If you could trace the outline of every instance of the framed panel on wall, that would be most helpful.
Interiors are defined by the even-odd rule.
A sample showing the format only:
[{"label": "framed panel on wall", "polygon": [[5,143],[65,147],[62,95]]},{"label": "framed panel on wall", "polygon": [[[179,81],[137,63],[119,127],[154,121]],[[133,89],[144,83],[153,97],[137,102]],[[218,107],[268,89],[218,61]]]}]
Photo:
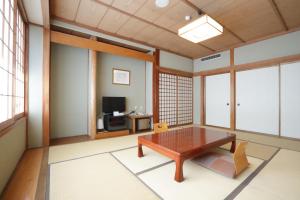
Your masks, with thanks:
[{"label": "framed panel on wall", "polygon": [[112,73],[113,77],[113,84],[128,85],[130,85],[130,71],[127,70],[117,69],[114,68]]}]

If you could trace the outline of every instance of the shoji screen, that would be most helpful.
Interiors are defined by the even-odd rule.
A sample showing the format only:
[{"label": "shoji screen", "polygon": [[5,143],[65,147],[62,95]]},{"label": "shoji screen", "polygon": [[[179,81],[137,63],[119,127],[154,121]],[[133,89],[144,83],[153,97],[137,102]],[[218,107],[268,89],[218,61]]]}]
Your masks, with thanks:
[{"label": "shoji screen", "polygon": [[170,126],[175,125],[177,125],[177,76],[169,74],[161,73],[159,75],[159,121],[162,122],[167,122]]},{"label": "shoji screen", "polygon": [[236,128],[240,130],[250,131],[264,133],[273,134],[278,135],[279,131],[279,69],[278,65],[273,67],[263,68],[259,69],[236,72]]},{"label": "shoji screen", "polygon": [[281,66],[281,136],[296,138],[300,139],[300,120],[299,122],[300,116],[300,61],[295,63],[283,64]]},{"label": "shoji screen", "polygon": [[193,122],[193,81],[191,77],[186,77],[180,76],[164,73],[160,73],[159,76],[159,122],[167,122],[171,126],[179,125],[188,124]]},{"label": "shoji screen", "polygon": [[192,78],[188,77],[184,77],[178,76],[178,121],[178,125],[186,124],[194,122],[193,121],[193,82]]},{"label": "shoji screen", "polygon": [[205,110],[206,116],[205,121],[207,125],[210,125],[224,127],[229,128],[230,126],[230,104],[229,106],[230,98],[230,75],[231,74],[227,73],[226,74],[222,74],[207,76],[205,78],[205,106],[206,112]]}]

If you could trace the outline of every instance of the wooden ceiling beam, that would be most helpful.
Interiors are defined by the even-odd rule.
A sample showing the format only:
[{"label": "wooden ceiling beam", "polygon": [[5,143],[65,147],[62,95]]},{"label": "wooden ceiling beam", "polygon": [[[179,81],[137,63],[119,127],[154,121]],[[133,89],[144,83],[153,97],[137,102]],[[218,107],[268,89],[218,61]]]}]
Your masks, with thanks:
[{"label": "wooden ceiling beam", "polygon": [[[180,0],[183,2],[187,5],[196,10],[199,14],[199,15],[203,14],[207,14],[205,12],[198,7],[188,0]],[[213,19],[223,26],[223,28],[227,30],[227,32],[228,32],[238,39],[242,42],[245,43],[243,42],[247,42],[239,36],[228,28],[223,24],[219,22],[215,19]]]},{"label": "wooden ceiling beam", "polygon": [[271,6],[274,12],[278,18],[280,22],[286,31],[290,30],[289,29],[278,7],[278,6],[274,0],[269,0]]},{"label": "wooden ceiling beam", "polygon": [[108,32],[104,30],[94,27],[76,22],[72,20],[70,20],[53,15],[52,14],[51,18],[59,21],[73,25],[89,30],[105,34],[111,36],[115,37],[129,41],[147,46],[165,51],[181,56],[192,59],[194,58],[189,55],[178,52],[165,48],[156,46],[156,45],[151,44],[144,41],[138,40],[124,36],[114,33]]},{"label": "wooden ceiling beam", "polygon": [[[164,27],[158,25],[152,22],[139,17],[132,14],[124,11],[113,6],[103,2],[102,1],[94,0],[96,2],[111,9],[121,13],[128,16],[136,19],[143,22],[156,27],[160,29],[164,30],[179,37],[177,33],[177,32],[172,31]],[[197,43],[197,45],[199,45],[209,50],[215,52],[213,51],[217,51],[216,50],[209,47],[200,43]]]},{"label": "wooden ceiling beam", "polygon": [[51,31],[51,42],[82,48],[89,49],[101,52],[111,53],[112,54],[130,57],[137,59],[142,60],[153,62],[154,62],[154,57],[151,55],[137,51],[117,46],[84,38],[72,35],[54,31]]}]

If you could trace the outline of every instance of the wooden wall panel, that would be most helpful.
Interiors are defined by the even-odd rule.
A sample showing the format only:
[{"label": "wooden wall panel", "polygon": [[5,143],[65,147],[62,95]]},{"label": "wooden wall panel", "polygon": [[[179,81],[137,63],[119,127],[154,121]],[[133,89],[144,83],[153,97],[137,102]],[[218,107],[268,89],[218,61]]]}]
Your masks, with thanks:
[{"label": "wooden wall panel", "polygon": [[240,43],[240,40],[236,38],[236,37],[231,34],[225,29],[222,35],[220,35],[202,42],[204,44],[214,49],[225,49],[230,46],[236,45]]},{"label": "wooden wall panel", "polygon": [[[233,1],[221,0],[209,5],[204,10],[208,14],[223,24],[235,33],[245,40],[250,40],[284,30],[281,24],[268,1],[254,0],[249,1],[245,0]],[[222,8],[218,7],[223,4]]]},{"label": "wooden wall panel", "polygon": [[84,0],[83,1],[82,0],[78,9],[76,18],[76,22],[82,23],[93,27],[97,27],[100,21],[105,14],[108,8],[94,1],[90,1]]},{"label": "wooden wall panel", "polygon": [[162,31],[162,30],[152,25],[148,25],[144,28],[137,34],[133,37],[134,39],[148,41],[153,39],[157,37]]},{"label": "wooden wall panel", "polygon": [[169,9],[173,7],[177,4],[179,0],[174,0],[170,1],[168,6],[167,7],[158,9],[155,4],[153,0],[147,0],[147,1],[135,14],[135,16],[137,16],[149,21],[152,22],[156,20],[161,16],[166,13]]},{"label": "wooden wall panel", "polygon": [[126,23],[122,25],[120,29],[119,29],[117,33],[123,36],[128,37],[133,37],[146,27],[148,24],[144,22],[140,21],[135,18],[131,17]]},{"label": "wooden wall panel", "polygon": [[132,0],[128,1],[124,0],[114,0],[113,4],[111,5],[119,9],[130,13],[133,14],[139,10],[144,4],[147,1],[145,0]]},{"label": "wooden wall panel", "polygon": [[51,14],[56,16],[64,18],[69,20],[73,20],[75,19],[78,7],[81,0],[54,0],[50,1]]},{"label": "wooden wall panel", "polygon": [[104,16],[99,24],[98,28],[105,30],[112,33],[116,33],[119,29],[129,18],[129,16],[114,10],[113,9],[109,9]]},{"label": "wooden wall panel", "polygon": [[300,5],[300,1],[298,0],[274,0],[274,1],[277,5],[279,10],[283,17],[289,29],[293,28],[298,27],[300,26],[300,10],[299,12]]},{"label": "wooden wall panel", "polygon": [[156,20],[155,19],[154,23],[163,27],[165,27],[176,33],[177,33],[178,29],[179,28],[189,23],[189,22],[185,20],[185,16],[188,15],[189,15],[194,19],[195,19],[199,16],[198,15],[197,11],[186,4],[182,1],[179,1],[174,7],[170,7],[170,9],[163,15]]}]

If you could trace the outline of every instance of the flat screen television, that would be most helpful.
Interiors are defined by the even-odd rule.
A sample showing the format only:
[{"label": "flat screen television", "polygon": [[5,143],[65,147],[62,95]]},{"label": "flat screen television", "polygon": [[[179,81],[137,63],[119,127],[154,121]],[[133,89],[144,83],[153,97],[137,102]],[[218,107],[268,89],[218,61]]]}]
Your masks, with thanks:
[{"label": "flat screen television", "polygon": [[126,98],[124,97],[102,97],[102,112],[107,113],[113,113],[113,111],[125,112],[126,108]]}]

